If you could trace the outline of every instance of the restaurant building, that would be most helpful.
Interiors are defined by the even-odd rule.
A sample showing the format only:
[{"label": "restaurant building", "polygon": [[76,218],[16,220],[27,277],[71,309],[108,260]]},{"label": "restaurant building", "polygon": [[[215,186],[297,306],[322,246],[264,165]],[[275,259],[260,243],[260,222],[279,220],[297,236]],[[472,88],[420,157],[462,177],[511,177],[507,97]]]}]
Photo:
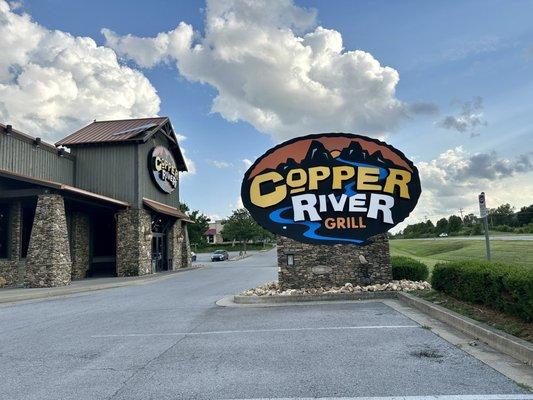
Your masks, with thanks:
[{"label": "restaurant building", "polygon": [[187,226],[191,221],[179,209],[179,172],[188,170],[170,121],[167,117],[94,122],[52,145],[14,129],[9,125],[0,124],[0,277],[5,278],[7,286],[49,287],[69,284],[71,280],[97,276],[135,276],[188,267],[191,263]]}]

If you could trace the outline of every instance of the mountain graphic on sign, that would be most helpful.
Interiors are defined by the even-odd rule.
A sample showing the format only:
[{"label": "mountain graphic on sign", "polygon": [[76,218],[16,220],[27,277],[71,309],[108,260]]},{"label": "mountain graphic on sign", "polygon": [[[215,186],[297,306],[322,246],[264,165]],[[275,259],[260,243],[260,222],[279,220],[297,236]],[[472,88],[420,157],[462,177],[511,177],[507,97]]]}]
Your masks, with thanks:
[{"label": "mountain graphic on sign", "polygon": [[347,147],[338,150],[330,151],[325,147],[323,143],[317,140],[313,140],[310,144],[306,155],[302,161],[298,163],[292,158],[288,158],[286,162],[279,164],[276,169],[278,172],[282,173],[291,169],[303,166],[307,167],[327,164],[336,159],[341,164],[358,164],[369,165],[379,167],[395,167],[396,165],[391,161],[385,158],[379,150],[371,154],[362,148],[360,144],[354,141],[350,143]]}]

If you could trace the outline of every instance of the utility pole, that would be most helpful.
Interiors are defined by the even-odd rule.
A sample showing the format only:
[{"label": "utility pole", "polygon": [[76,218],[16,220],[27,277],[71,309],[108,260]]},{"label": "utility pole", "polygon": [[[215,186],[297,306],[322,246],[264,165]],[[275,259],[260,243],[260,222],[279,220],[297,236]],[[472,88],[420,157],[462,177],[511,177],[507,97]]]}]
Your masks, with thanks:
[{"label": "utility pole", "polygon": [[491,259],[490,242],[489,238],[488,219],[488,214],[486,206],[485,193],[481,191],[478,198],[479,200],[480,216],[483,220],[485,234],[486,250],[486,257],[489,262]]}]

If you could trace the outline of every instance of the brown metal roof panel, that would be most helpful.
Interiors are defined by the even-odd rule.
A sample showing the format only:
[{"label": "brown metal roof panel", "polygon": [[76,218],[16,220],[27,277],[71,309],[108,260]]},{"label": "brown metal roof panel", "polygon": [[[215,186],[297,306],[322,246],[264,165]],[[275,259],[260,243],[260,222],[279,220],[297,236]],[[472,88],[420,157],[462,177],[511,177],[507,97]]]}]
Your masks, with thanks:
[{"label": "brown metal roof panel", "polygon": [[193,221],[183,212],[176,208],[147,198],[143,198],[143,204],[150,209],[157,212],[167,215],[175,217],[181,220],[186,222],[193,223]]},{"label": "brown metal roof panel", "polygon": [[103,121],[96,121],[84,127],[56,143],[56,146],[69,146],[83,144],[105,142],[113,142],[126,141],[135,138],[141,133],[147,130],[163,124],[169,119],[166,117],[155,117],[153,118],[145,118],[125,120]]},{"label": "brown metal roof panel", "polygon": [[0,177],[4,177],[42,186],[49,187],[57,190],[64,191],[106,202],[125,207],[130,207],[130,203],[92,192],[82,189],[52,181],[30,177],[25,175],[6,170],[0,169]]}]

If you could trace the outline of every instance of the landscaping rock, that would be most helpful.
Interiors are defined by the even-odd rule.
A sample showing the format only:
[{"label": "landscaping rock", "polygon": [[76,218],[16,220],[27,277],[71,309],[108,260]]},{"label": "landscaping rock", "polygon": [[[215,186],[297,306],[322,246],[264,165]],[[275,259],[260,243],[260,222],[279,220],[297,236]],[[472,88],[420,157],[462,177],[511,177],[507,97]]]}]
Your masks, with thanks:
[{"label": "landscaping rock", "polygon": [[293,289],[282,290],[278,282],[269,282],[254,288],[242,292],[241,295],[246,296],[274,296],[315,295],[326,294],[345,293],[364,292],[403,291],[407,292],[417,290],[427,290],[432,288],[428,282],[422,281],[417,282],[405,280],[395,280],[387,283],[364,286],[358,285],[354,287],[352,283],[347,283],[342,286],[327,287],[311,288]]}]

